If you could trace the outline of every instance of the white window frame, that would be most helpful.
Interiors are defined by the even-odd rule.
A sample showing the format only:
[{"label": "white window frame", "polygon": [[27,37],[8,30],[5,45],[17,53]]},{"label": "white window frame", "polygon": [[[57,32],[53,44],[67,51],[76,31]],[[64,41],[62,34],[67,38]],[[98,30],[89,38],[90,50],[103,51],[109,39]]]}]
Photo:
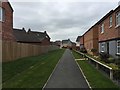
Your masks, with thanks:
[{"label": "white window frame", "polygon": [[0,21],[3,22],[4,22],[5,17],[4,14],[5,16],[4,10],[1,6],[0,9]]},{"label": "white window frame", "polygon": [[100,31],[101,29],[101,34],[104,33],[104,23],[101,24],[101,28]]},{"label": "white window frame", "polygon": [[112,16],[110,16],[109,21],[109,27],[112,27]]},{"label": "white window frame", "polygon": [[2,7],[0,7],[0,21],[2,21]]},{"label": "white window frame", "polygon": [[117,54],[120,54],[120,50],[119,52],[118,50],[120,47],[119,45],[118,47],[118,41],[120,44],[120,40],[117,41]]},{"label": "white window frame", "polygon": [[[118,18],[120,18],[120,11],[116,13],[116,27],[120,26],[120,21],[118,21]],[[119,19],[120,20],[120,19]]]},{"label": "white window frame", "polygon": [[105,52],[105,43],[101,43],[101,52]]}]

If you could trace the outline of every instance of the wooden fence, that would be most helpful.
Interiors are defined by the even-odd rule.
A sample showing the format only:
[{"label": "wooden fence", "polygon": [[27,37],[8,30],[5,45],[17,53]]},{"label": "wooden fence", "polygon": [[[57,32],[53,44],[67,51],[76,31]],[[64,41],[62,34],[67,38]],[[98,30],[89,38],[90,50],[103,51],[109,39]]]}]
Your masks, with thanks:
[{"label": "wooden fence", "polygon": [[54,49],[59,49],[59,47],[57,46],[51,45],[47,46],[43,46],[28,44],[21,43],[6,41],[2,41],[2,62],[6,62],[18,59],[19,58],[32,56],[39,55],[43,53],[45,53],[49,51],[56,50]]}]

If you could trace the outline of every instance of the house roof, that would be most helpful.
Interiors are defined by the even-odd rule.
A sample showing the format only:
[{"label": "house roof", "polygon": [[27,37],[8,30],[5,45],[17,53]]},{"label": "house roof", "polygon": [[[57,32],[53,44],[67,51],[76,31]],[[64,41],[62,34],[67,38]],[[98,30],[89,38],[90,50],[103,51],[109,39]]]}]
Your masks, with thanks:
[{"label": "house roof", "polygon": [[43,32],[31,31],[29,28],[28,34],[31,35],[35,36],[41,41],[46,38],[50,39],[49,35],[45,32],[47,31]]},{"label": "house roof", "polygon": [[90,26],[89,30],[86,31],[82,36],[83,36],[88,32],[94,27],[102,22],[113,13],[117,10],[120,9],[120,5],[114,10],[109,11],[105,16],[104,16],[96,23],[91,27]]},{"label": "house roof", "polygon": [[76,40],[76,42],[80,42],[79,41],[81,37],[82,36],[78,36]]},{"label": "house roof", "polygon": [[27,32],[23,29],[14,29],[13,32],[14,30],[14,35],[17,41],[22,42],[40,42],[38,38],[35,36],[27,34]]},{"label": "house roof", "polygon": [[14,33],[14,37],[15,36],[17,41],[20,42],[36,42],[36,43],[40,42],[45,38],[46,38],[46,35],[48,39],[49,37],[48,38],[47,34],[44,34],[47,32],[42,33],[44,32],[36,32],[32,31],[26,32],[24,28],[22,29],[13,29]]},{"label": "house roof", "polygon": [[76,45],[76,43],[74,42],[71,43],[74,45]]},{"label": "house roof", "polygon": [[68,44],[66,43],[71,42],[70,39],[66,39],[68,40],[62,40],[62,44],[65,43],[63,44]]}]

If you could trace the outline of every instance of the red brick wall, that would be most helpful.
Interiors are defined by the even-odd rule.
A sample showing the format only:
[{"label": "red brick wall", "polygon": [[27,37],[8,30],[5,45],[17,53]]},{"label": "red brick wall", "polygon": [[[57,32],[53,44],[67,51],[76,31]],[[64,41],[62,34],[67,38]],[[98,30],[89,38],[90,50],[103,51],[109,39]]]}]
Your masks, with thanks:
[{"label": "red brick wall", "polygon": [[9,2],[2,2],[2,7],[5,11],[5,19],[2,23],[1,21],[2,25],[2,40],[16,41],[15,40],[15,39],[13,35],[13,11],[11,7],[10,6]]},{"label": "red brick wall", "polygon": [[50,45],[50,40],[49,39],[46,39],[42,40],[40,45]]},{"label": "red brick wall", "polygon": [[[91,51],[91,49],[94,49],[92,48],[97,49],[98,52],[98,26],[96,25],[90,29],[86,34],[85,32],[84,39],[84,46],[89,54],[93,54]],[[96,54],[95,52],[94,54]]]},{"label": "red brick wall", "polygon": [[[111,39],[120,37],[120,26],[118,27],[116,27],[116,12],[119,11],[120,11],[120,8],[117,8],[119,9],[114,12],[114,13],[109,16],[103,21],[99,24],[99,41],[102,41]],[[102,23],[104,23],[104,33],[101,33],[101,32],[100,28]],[[109,19],[111,15],[112,17],[112,27],[109,27]]]},{"label": "red brick wall", "polygon": [[80,39],[80,44],[84,44],[84,37],[83,35]]}]

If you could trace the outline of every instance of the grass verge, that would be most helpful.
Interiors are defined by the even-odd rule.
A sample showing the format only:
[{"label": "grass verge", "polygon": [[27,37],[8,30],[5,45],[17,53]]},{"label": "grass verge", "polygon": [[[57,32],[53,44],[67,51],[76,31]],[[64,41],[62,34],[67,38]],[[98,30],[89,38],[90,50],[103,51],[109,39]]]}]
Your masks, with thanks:
[{"label": "grass verge", "polygon": [[73,56],[74,54],[75,59],[79,59],[83,57],[78,53],[76,53],[73,49],[72,51]]},{"label": "grass verge", "polygon": [[110,79],[106,77],[92,66],[87,62],[89,61],[77,61],[84,73],[87,79],[90,84],[90,85],[93,89],[98,88],[114,88],[114,90],[119,89],[120,89],[118,86],[113,83]]},{"label": "grass verge", "polygon": [[24,58],[11,62],[5,63],[3,63],[3,88],[42,88],[50,75],[52,72],[55,66],[63,54],[64,50],[63,49],[61,50],[57,50],[49,52],[46,54],[40,55],[40,56]]}]

